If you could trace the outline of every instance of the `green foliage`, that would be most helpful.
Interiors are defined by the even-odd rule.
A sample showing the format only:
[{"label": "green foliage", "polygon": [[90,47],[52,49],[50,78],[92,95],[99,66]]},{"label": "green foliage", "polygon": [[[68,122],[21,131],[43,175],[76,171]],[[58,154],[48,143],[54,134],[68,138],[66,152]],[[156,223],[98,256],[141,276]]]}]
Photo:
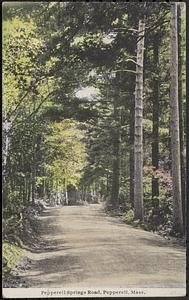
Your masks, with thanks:
[{"label": "green foliage", "polygon": [[11,269],[15,267],[21,257],[21,256],[23,252],[21,248],[15,245],[10,243],[4,242],[2,246],[2,250],[3,262],[4,266],[3,271],[4,275],[9,272],[10,272]]},{"label": "green foliage", "polygon": [[[144,173],[145,175],[144,180],[144,207],[145,211],[144,224],[144,228],[148,230],[159,231],[160,229],[168,234],[170,234],[172,230],[173,225],[172,216],[173,211],[172,204],[172,199],[171,195],[172,187],[172,182],[170,174],[168,170],[159,169],[155,171],[151,166],[144,166]],[[160,191],[159,197],[152,199],[151,192],[151,181],[152,175],[159,179]]]},{"label": "green foliage", "polygon": [[[168,125],[170,121],[169,104],[169,29],[168,24],[170,16],[168,3],[148,3],[147,7],[133,3],[68,3],[55,2],[49,3],[42,3],[35,4],[5,4],[5,15],[3,23],[3,118],[10,122],[12,128],[3,135],[3,147],[9,142],[6,151],[7,163],[3,166],[5,175],[3,179],[4,207],[3,225],[5,237],[11,234],[15,236],[23,227],[23,211],[37,197],[47,197],[52,190],[66,190],[67,186],[71,185],[86,191],[95,190],[104,199],[110,199],[113,171],[112,162],[115,157],[113,153],[114,133],[118,126],[120,130],[120,179],[119,200],[127,221],[138,225],[138,221],[133,219],[133,204],[130,198],[130,168],[133,163],[131,153],[133,148],[132,113],[134,106],[135,59],[136,37],[139,16],[146,12],[147,31],[145,44],[144,119],[144,191],[145,227],[151,230],[156,230],[161,226],[167,230],[172,226],[172,207],[171,200],[172,182],[170,175],[170,137]],[[160,103],[159,124],[159,169],[155,172],[151,164],[151,151],[153,122],[152,118],[153,84],[155,79],[159,79],[160,84],[159,99]],[[81,88],[91,86],[99,90],[100,95],[91,99],[78,99],[75,92]],[[151,183],[153,175],[160,180],[160,194],[158,199],[151,199]],[[159,37],[159,64],[154,70],[153,43],[155,37]],[[185,44],[186,18],[183,12],[182,31],[183,29],[182,51],[184,64],[186,57]],[[184,104],[186,91],[185,66],[183,66],[183,92]],[[117,107],[119,118],[115,119],[115,103]],[[114,71],[119,69],[117,79],[113,78]],[[155,206],[159,202],[158,211]]]},{"label": "green foliage", "polygon": [[23,228],[23,213],[25,208],[31,200],[32,182],[35,176],[33,172],[34,166],[38,164],[38,169],[34,172],[41,172],[41,167],[45,152],[43,145],[43,136],[45,132],[45,122],[41,120],[41,112],[43,111],[44,101],[51,91],[52,85],[52,79],[42,78],[42,75],[45,70],[45,66],[43,62],[39,62],[40,56],[43,52],[43,46],[42,37],[39,37],[36,31],[36,25],[32,19],[26,21],[17,16],[3,22],[3,112],[3,116],[11,125],[9,131],[4,133],[4,148],[8,140],[8,147],[6,151],[7,163],[3,166],[5,174],[3,181],[3,201],[4,212],[3,219],[4,228],[3,233],[5,238],[11,235],[11,240],[17,240],[17,235],[19,235]]},{"label": "green foliage", "polygon": [[134,211],[131,209],[127,211],[123,216],[123,220],[124,220],[129,223],[133,223],[134,219]]},{"label": "green foliage", "polygon": [[49,148],[49,152],[48,161],[46,165],[46,170],[50,175],[53,182],[53,186],[58,190],[63,190],[69,185],[77,186],[82,175],[82,170],[85,165],[86,157],[86,151],[85,146],[83,142],[84,134],[79,128],[79,123],[70,119],[66,119],[60,123],[56,122],[48,126],[51,132],[46,138],[46,142]]}]

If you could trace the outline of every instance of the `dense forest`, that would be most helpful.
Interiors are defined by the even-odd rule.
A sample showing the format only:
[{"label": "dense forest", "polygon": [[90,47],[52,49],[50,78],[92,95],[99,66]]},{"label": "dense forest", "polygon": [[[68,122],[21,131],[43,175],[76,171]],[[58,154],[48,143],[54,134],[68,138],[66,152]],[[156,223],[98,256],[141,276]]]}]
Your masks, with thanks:
[{"label": "dense forest", "polygon": [[50,199],[52,192],[64,195],[64,205],[69,204],[68,190],[76,190],[82,200],[106,202],[106,209],[123,213],[126,222],[140,226],[147,230],[163,232],[168,235],[183,236],[185,230],[186,184],[186,69],[186,20],[184,3],[150,2],[49,2],[11,3],[3,4],[3,239],[15,244],[24,228],[24,213],[26,208],[40,199]]}]

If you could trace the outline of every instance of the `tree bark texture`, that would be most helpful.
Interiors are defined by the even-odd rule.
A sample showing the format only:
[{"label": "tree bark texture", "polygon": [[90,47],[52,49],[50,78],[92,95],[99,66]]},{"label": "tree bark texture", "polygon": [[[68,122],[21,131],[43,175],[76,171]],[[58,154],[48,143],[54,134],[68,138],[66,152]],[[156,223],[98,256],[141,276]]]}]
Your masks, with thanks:
[{"label": "tree bark texture", "polygon": [[174,226],[174,230],[182,234],[183,232],[182,204],[181,193],[181,177],[180,154],[180,142],[179,119],[179,115],[178,92],[178,43],[177,20],[177,4],[172,2],[171,7],[171,61],[170,74],[171,78],[170,91],[170,99],[171,121],[171,146],[172,168],[173,190],[173,208]]},{"label": "tree bark texture", "polygon": [[117,97],[119,97],[120,96],[116,93],[114,96],[113,102],[114,108],[114,120],[115,124],[113,130],[112,128],[113,148],[113,157],[112,172],[112,176],[111,195],[111,203],[114,207],[118,207],[119,203],[119,199],[120,175],[120,146],[121,138],[120,121],[121,123],[120,116],[120,108],[117,102]]},{"label": "tree bark texture", "polygon": [[143,220],[143,126],[142,122],[143,118],[143,71],[144,49],[144,42],[145,24],[145,20],[139,20],[139,25],[138,29],[139,35],[139,40],[137,44],[137,56],[136,75],[135,98],[135,124],[134,147],[134,211],[135,219]]},{"label": "tree bark texture", "polygon": [[130,179],[130,201],[133,207],[134,205],[134,163],[133,165],[134,159],[134,98],[132,102],[131,100],[130,113],[130,133],[129,131],[130,137],[130,146],[129,157],[130,163],[129,167]]},{"label": "tree bark texture", "polygon": [[177,9],[177,15],[178,35],[178,92],[179,112],[179,116],[180,136],[180,146],[181,166],[181,191],[182,201],[183,219],[184,225],[185,223],[185,216],[186,198],[186,194],[185,190],[186,186],[185,182],[186,178],[185,170],[184,149],[184,138],[183,117],[183,107],[182,86],[182,23],[181,12],[181,8],[180,4],[178,4]]},{"label": "tree bark texture", "polygon": [[[159,61],[159,39],[157,35],[154,40],[153,47],[154,69],[154,73],[155,75],[153,79],[153,119],[152,140],[152,162],[153,170],[155,171],[158,169],[159,165],[159,80],[156,74],[157,74],[158,67]],[[152,179],[152,196],[153,202],[155,207],[158,207],[159,201],[158,199],[159,195],[159,182],[158,178],[155,177],[157,176],[153,176]]]},{"label": "tree bark texture", "polygon": [[36,152],[35,143],[35,139],[34,137],[33,146],[33,154],[32,167],[32,171],[31,173],[32,177],[31,182],[32,188],[31,192],[32,196],[32,201],[33,205],[35,203],[35,199],[36,185]]}]

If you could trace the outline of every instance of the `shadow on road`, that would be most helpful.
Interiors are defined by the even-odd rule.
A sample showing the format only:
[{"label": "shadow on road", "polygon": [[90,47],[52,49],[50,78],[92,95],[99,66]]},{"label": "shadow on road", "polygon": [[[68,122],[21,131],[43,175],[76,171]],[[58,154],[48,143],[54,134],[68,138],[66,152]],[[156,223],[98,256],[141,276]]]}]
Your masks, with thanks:
[{"label": "shadow on road", "polygon": [[62,286],[62,283],[68,283],[74,281],[74,282],[78,282],[86,278],[87,274],[86,274],[81,266],[80,266],[78,257],[77,256],[69,255],[56,255],[56,256],[48,258],[41,259],[38,261],[35,260],[31,261],[32,274],[29,275],[27,279],[31,286],[33,285],[37,286],[40,281],[42,277],[43,278],[43,282],[47,287],[49,283],[54,285],[52,286],[56,286],[58,287]]}]

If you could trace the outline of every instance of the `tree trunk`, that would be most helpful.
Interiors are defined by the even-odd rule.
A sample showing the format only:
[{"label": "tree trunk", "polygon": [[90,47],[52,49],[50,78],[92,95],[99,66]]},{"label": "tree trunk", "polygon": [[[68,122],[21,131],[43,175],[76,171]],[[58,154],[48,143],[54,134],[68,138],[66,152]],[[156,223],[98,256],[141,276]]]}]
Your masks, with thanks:
[{"label": "tree trunk", "polygon": [[28,193],[27,200],[28,198],[28,203],[30,203],[31,195],[31,186],[32,188],[31,183],[31,173],[28,178]]},{"label": "tree trunk", "polygon": [[32,176],[32,202],[34,205],[35,201],[35,168],[33,165]]},{"label": "tree trunk", "polygon": [[47,199],[47,193],[46,190],[47,192],[46,187],[46,179],[44,179],[43,184],[43,195],[44,199]]},{"label": "tree trunk", "polygon": [[35,143],[33,142],[34,143],[33,148],[33,154],[32,169],[32,178],[31,182],[32,186],[32,201],[33,205],[35,203],[35,199],[36,185],[36,160],[35,149],[36,151],[35,147]]},{"label": "tree trunk", "polygon": [[[153,97],[153,121],[152,140],[152,162],[153,170],[155,171],[158,169],[159,165],[159,80],[156,75],[154,79],[153,77],[153,92],[154,90]],[[159,205],[159,198],[158,200],[159,194],[159,182],[158,178],[155,177],[157,176],[153,176],[152,179],[152,198],[154,206],[156,209]],[[159,38],[156,36],[154,40],[153,48],[154,64],[154,74],[159,74],[157,73],[159,61]]]},{"label": "tree trunk", "polygon": [[10,138],[8,135],[8,132],[11,127],[11,123],[6,121],[2,123],[3,135],[2,151],[3,165],[2,163],[3,169],[3,176],[4,174],[3,178],[5,181],[6,175],[5,177],[6,169],[7,159],[9,150]]},{"label": "tree trunk", "polygon": [[[136,67],[134,63],[130,61],[127,62],[128,70],[134,71],[127,76],[127,82],[129,82],[128,89],[130,95],[128,96],[130,97],[129,104],[129,133],[129,192],[130,202],[133,209],[134,207],[134,135],[135,119],[134,121],[135,113],[135,90],[136,86],[135,79],[135,74]],[[130,40],[129,51],[132,56],[134,52],[135,54],[136,47],[136,43],[133,38],[132,43]],[[135,23],[135,18],[132,14],[128,13],[128,24],[132,24]],[[127,110],[127,103],[126,101],[125,110]]]},{"label": "tree trunk", "polygon": [[182,234],[183,232],[182,206],[181,191],[181,177],[180,154],[180,147],[179,116],[178,93],[178,46],[177,23],[177,4],[172,2],[171,7],[171,65],[170,74],[171,76],[170,95],[171,123],[171,142],[172,168],[173,190],[173,204],[174,230]]},{"label": "tree trunk", "polygon": [[27,204],[27,176],[25,175],[24,179],[24,183],[23,198],[23,202],[26,206]]},{"label": "tree trunk", "polygon": [[129,159],[130,161],[129,168],[130,180],[130,201],[133,208],[134,206],[134,123],[134,99],[132,99],[130,105],[130,127],[129,131],[130,139]]},{"label": "tree trunk", "polygon": [[[186,122],[186,157],[188,158],[189,156],[189,122]],[[186,186],[189,186],[189,159],[187,159],[186,160]],[[189,100],[187,96],[186,99],[186,116],[189,116]],[[186,201],[187,205],[186,206],[186,210],[187,210],[189,206],[188,207],[189,199],[189,193],[186,193]]]},{"label": "tree trunk", "polygon": [[67,186],[67,182],[66,178],[64,183],[65,195],[65,200],[67,206],[69,203],[68,193]]},{"label": "tree trunk", "polygon": [[108,196],[109,190],[109,174],[107,171],[106,178],[106,192]]},{"label": "tree trunk", "polygon": [[112,131],[113,145],[113,163],[112,168],[113,172],[112,177],[111,196],[111,203],[113,206],[114,207],[118,207],[119,203],[119,199],[120,177],[120,141],[121,137],[120,122],[121,122],[120,117],[120,109],[117,103],[117,97],[120,95],[114,95],[113,103],[114,107],[114,117],[115,125]]},{"label": "tree trunk", "polygon": [[135,99],[135,125],[134,148],[134,211],[135,219],[143,220],[143,127],[142,123],[143,117],[143,70],[144,48],[144,42],[145,24],[144,20],[139,20],[139,26],[138,30],[139,34],[139,40],[137,44],[137,55],[136,76]]},{"label": "tree trunk", "polygon": [[185,223],[185,212],[186,202],[185,183],[185,177],[186,179],[185,172],[184,152],[184,137],[183,118],[183,106],[182,87],[182,26],[181,28],[182,23],[181,12],[181,8],[180,4],[178,4],[177,9],[177,14],[178,34],[178,92],[179,112],[179,116],[180,136],[180,146],[181,166],[181,191],[182,201],[183,219],[184,225]]}]

